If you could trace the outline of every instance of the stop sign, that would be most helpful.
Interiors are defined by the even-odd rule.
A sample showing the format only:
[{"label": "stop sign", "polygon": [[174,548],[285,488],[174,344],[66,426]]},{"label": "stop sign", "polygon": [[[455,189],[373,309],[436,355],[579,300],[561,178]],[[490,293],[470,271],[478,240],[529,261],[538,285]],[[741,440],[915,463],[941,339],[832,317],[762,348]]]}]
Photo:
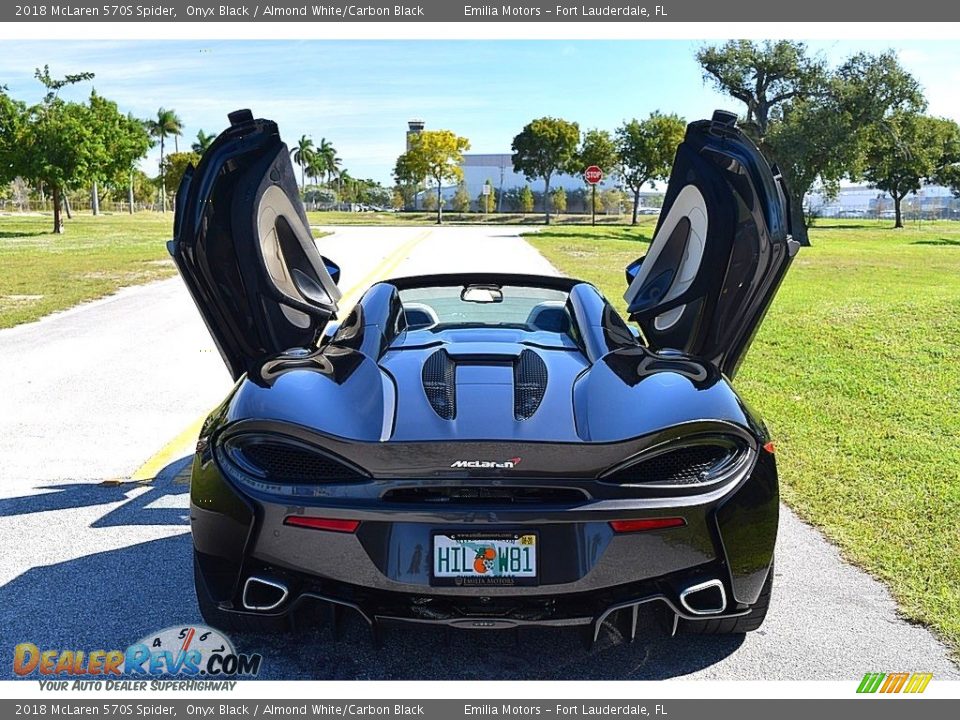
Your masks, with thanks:
[{"label": "stop sign", "polygon": [[587,183],[594,185],[601,181],[603,177],[603,173],[600,167],[592,165],[587,167],[584,173],[584,177]]}]

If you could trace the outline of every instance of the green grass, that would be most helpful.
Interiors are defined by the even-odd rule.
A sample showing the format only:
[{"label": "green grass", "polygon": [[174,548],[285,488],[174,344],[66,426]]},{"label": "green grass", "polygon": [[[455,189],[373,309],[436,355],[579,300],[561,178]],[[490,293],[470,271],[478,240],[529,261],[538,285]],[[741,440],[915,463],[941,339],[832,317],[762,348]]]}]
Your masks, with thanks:
[{"label": "green grass", "polygon": [[51,233],[52,219],[50,214],[0,216],[0,328],[34,320],[52,312],[110,294],[123,286],[137,284],[170,276],[176,271],[164,245],[172,233],[172,214],[143,212],[132,216],[124,214],[92,216],[79,213],[65,223],[66,231],[62,236]]},{"label": "green grass", "polygon": [[[960,223],[940,222],[893,231],[890,222],[821,220],[811,231],[812,247],[802,249],[780,291],[735,381],[741,394],[764,415],[776,439],[784,500],[807,520],[822,528],[849,560],[873,573],[889,586],[906,617],[931,626],[960,653],[960,301]],[[593,281],[623,311],[623,266],[645,252],[652,225],[633,231],[584,228],[556,228],[527,237],[560,270]]]}]

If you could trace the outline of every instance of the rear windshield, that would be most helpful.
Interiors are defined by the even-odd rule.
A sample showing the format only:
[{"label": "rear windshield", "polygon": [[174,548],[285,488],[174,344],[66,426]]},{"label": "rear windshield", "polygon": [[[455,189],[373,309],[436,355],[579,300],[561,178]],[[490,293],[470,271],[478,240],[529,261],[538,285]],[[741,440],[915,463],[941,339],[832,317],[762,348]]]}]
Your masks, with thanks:
[{"label": "rear windshield", "polygon": [[406,289],[399,292],[410,330],[482,326],[495,326],[564,333],[569,332],[569,316],[566,310],[568,293],[560,290],[525,286],[512,286],[460,285]]}]

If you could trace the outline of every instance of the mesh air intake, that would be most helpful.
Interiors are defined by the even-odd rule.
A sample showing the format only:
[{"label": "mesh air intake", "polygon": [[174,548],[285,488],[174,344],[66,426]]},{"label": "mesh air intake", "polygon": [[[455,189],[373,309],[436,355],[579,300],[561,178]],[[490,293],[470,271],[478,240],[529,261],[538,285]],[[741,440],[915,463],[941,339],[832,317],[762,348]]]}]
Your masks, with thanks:
[{"label": "mesh air intake", "polygon": [[541,357],[534,351],[525,348],[521,353],[514,367],[514,405],[515,419],[519,421],[528,419],[534,415],[542,402],[545,393],[547,382],[547,367]]},{"label": "mesh air intake", "polygon": [[445,420],[453,420],[456,414],[456,390],[455,383],[456,365],[445,350],[438,350],[427,358],[423,366],[422,375],[423,386],[429,402],[436,413]]}]

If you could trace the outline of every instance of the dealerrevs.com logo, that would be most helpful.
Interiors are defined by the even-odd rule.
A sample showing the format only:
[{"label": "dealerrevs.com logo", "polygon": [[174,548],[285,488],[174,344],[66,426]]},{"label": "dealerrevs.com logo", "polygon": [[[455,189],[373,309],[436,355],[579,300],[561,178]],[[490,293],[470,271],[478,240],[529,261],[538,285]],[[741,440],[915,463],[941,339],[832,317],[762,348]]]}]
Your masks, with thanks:
[{"label": "dealerrevs.com logo", "polygon": [[[145,637],[123,650],[56,648],[41,648],[30,642],[19,643],[14,647],[13,672],[19,678],[36,677],[46,686],[53,686],[55,680],[63,680],[50,689],[66,689],[66,679],[106,684],[101,689],[145,689],[146,682],[135,682],[144,679],[171,677],[208,681],[256,677],[260,672],[262,655],[238,653],[229,638],[216,629],[200,625],[172,626]],[[207,682],[203,686],[216,684]]]},{"label": "dealerrevs.com logo", "polygon": [[521,461],[521,457],[514,457],[507,460],[501,461],[477,460],[479,459],[467,460],[456,460],[449,466],[452,468],[486,468],[508,469],[516,467]]}]

